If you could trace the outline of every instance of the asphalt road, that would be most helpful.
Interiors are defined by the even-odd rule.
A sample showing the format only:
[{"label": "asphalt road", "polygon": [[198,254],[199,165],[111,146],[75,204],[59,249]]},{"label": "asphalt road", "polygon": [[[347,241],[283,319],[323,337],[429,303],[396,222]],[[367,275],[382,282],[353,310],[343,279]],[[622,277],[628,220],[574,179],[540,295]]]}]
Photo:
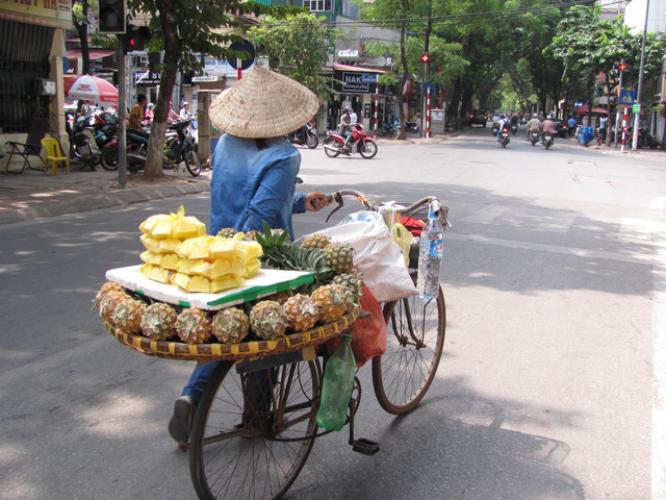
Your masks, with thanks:
[{"label": "asphalt road", "polygon": [[[358,455],[347,446],[345,432],[318,439],[309,460],[287,497],[296,499],[630,499],[664,498],[663,467],[666,462],[663,403],[666,353],[666,221],[663,210],[666,193],[666,162],[640,161],[590,151],[559,140],[551,152],[530,145],[519,136],[503,151],[482,128],[431,146],[381,146],[376,160],[326,158],[321,149],[303,152],[303,188],[329,191],[342,186],[357,188],[379,198],[407,201],[432,193],[447,201],[454,227],[447,235],[444,275],[448,320],[445,352],[435,383],[419,408],[407,417],[396,419],[382,412],[373,397],[368,366],[360,371],[365,388],[357,434],[381,442],[381,452],[373,457]],[[193,196],[0,227],[0,303],[3,310],[0,337],[0,499],[194,499],[186,455],[176,451],[165,430],[174,400],[192,368],[189,363],[149,358],[127,350],[106,333],[89,304],[107,268],[139,262],[138,224],[150,214],[175,210],[181,201],[190,213],[206,219],[208,197]],[[321,215],[297,217],[297,231],[304,234],[324,224]]]}]

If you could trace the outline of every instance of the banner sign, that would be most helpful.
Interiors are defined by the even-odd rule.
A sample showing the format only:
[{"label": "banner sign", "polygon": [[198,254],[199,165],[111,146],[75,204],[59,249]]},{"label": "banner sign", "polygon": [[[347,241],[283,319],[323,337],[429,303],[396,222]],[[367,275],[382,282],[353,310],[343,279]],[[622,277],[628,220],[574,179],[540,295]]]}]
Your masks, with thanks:
[{"label": "banner sign", "polygon": [[370,89],[370,84],[376,82],[376,75],[371,73],[360,73],[342,72],[342,83],[341,90],[342,92],[357,93],[369,93]]},{"label": "banner sign", "polygon": [[71,0],[8,0],[0,2],[0,20],[4,20],[56,28],[61,28],[73,30]]}]

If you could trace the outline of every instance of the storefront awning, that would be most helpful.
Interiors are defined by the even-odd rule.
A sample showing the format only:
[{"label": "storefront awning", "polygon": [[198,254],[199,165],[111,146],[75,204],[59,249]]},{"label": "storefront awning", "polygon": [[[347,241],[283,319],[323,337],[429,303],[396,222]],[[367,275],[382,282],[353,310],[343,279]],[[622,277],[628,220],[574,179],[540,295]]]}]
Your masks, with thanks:
[{"label": "storefront awning", "polygon": [[353,72],[363,73],[386,74],[390,72],[388,71],[379,69],[363,67],[351,65],[339,64],[335,63],[332,68],[336,71]]},{"label": "storefront awning", "polygon": [[[112,50],[89,50],[89,56],[90,60],[96,60],[111,56],[116,52]],[[82,56],[82,53],[80,49],[71,49],[65,51],[65,57],[70,58],[77,58]]]}]

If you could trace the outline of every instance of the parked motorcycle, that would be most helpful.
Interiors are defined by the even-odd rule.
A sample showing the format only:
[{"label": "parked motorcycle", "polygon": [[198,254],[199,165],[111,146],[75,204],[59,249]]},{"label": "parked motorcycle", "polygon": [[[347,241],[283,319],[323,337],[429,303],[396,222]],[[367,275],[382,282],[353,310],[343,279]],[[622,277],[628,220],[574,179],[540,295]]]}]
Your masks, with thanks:
[{"label": "parked motorcycle", "polygon": [[94,134],[89,124],[89,118],[85,116],[80,116],[74,120],[71,126],[68,121],[68,128],[70,147],[70,157],[75,158],[94,171],[100,162],[101,155],[96,143]]},{"label": "parked motorcycle", "polygon": [[[198,176],[201,171],[201,164],[196,151],[196,145],[187,131],[191,124],[191,119],[170,124],[169,129],[175,133],[167,135],[164,151],[165,168],[172,166],[177,166],[183,161],[187,170],[192,176]],[[150,134],[128,128],[126,137],[127,143],[127,163],[129,172],[136,172],[144,169],[147,153],[147,148]],[[115,138],[102,150],[102,167],[108,170],[116,170],[118,166],[118,142]]]},{"label": "parked motorcycle", "polygon": [[359,153],[364,159],[371,159],[377,154],[378,150],[377,144],[373,140],[368,137],[364,127],[360,124],[356,124],[352,126],[352,136],[347,147],[344,146],[345,139],[341,134],[336,131],[328,131],[326,139],[324,141],[324,150],[327,156],[334,158],[341,154],[349,156],[353,153]]},{"label": "parked motorcycle", "polygon": [[533,130],[529,132],[529,134],[528,139],[532,146],[535,146],[536,144],[539,140],[539,135],[540,135],[538,130]]},{"label": "parked motorcycle", "polygon": [[399,120],[395,120],[392,122],[382,122],[378,129],[379,135],[385,137],[391,137],[396,136],[399,132]]},{"label": "parked motorcycle", "polygon": [[498,132],[499,136],[499,141],[502,148],[506,148],[510,141],[510,127],[509,125],[505,125],[502,129],[502,130]]},{"label": "parked motorcycle", "polygon": [[305,145],[310,149],[314,149],[318,146],[319,140],[316,128],[312,125],[310,123],[306,123],[304,126],[293,132],[289,134],[289,141],[294,144]]},{"label": "parked motorcycle", "polygon": [[419,122],[415,121],[406,121],[405,124],[405,128],[407,132],[413,132],[418,133],[420,129],[420,127]]},{"label": "parked motorcycle", "polygon": [[554,138],[552,134],[548,133],[543,135],[543,145],[545,146],[546,150],[550,149],[554,142]]}]

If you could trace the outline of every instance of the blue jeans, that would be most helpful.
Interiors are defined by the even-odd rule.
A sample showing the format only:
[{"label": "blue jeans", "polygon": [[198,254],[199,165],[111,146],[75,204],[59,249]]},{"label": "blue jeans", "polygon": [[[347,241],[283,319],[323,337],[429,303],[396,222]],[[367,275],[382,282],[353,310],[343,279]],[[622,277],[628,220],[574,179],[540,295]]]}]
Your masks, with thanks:
[{"label": "blue jeans", "polygon": [[216,369],[220,362],[218,361],[210,361],[212,362],[198,363],[192,373],[188,382],[182,391],[182,395],[191,397],[194,404],[197,404],[201,397],[214,370]]}]

